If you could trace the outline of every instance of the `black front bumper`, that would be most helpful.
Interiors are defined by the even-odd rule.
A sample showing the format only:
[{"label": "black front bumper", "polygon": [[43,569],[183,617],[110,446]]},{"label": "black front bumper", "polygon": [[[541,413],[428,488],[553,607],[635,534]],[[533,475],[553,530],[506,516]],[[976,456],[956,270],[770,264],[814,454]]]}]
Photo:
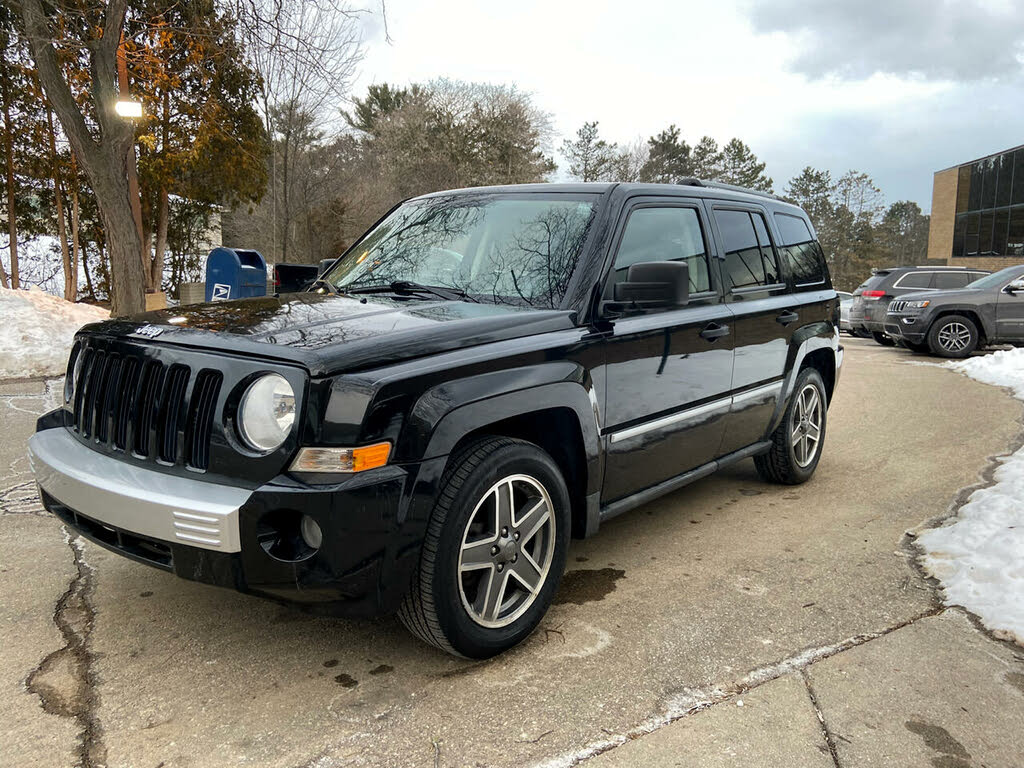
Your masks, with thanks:
[{"label": "black front bumper", "polygon": [[[884,333],[897,340],[906,340],[916,344],[925,343],[929,324],[921,315],[887,314],[884,326]],[[912,320],[909,324],[906,320]]]},{"label": "black front bumper", "polygon": [[[238,510],[239,552],[222,552],[149,536],[81,514],[41,489],[43,506],[71,529],[108,550],[193,581],[234,589],[327,615],[371,615],[393,612],[399,607],[419,563],[420,548],[445,460],[441,458],[414,465],[390,466],[347,477],[335,485],[309,485],[283,475],[257,489]],[[304,514],[315,518],[323,534],[322,547],[292,560],[275,556],[274,542],[280,538],[280,521],[296,521]]]}]

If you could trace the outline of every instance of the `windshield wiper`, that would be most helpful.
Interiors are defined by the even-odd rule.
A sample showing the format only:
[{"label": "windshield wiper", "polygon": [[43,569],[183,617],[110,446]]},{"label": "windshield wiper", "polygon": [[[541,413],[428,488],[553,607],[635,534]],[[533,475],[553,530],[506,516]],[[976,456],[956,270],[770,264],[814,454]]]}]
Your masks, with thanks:
[{"label": "windshield wiper", "polygon": [[397,280],[386,284],[358,286],[352,288],[342,287],[343,292],[351,294],[388,292],[401,293],[423,293],[435,296],[450,301],[468,301],[474,303],[480,302],[462,290],[437,286],[430,286],[407,280]]},{"label": "windshield wiper", "polygon": [[319,287],[324,287],[330,295],[338,295],[339,291],[335,285],[329,281],[323,278],[317,278],[310,284],[310,290]]}]

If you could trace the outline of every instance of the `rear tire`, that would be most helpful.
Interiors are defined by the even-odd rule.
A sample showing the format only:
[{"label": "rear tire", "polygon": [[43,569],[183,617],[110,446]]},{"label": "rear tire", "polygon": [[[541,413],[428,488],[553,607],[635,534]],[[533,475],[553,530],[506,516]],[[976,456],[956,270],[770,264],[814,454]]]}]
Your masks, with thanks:
[{"label": "rear tire", "polygon": [[927,338],[930,350],[936,355],[947,358],[959,359],[968,357],[978,346],[979,336],[978,330],[974,322],[968,317],[957,315],[947,315],[936,320],[929,330]]},{"label": "rear tire", "polygon": [[884,333],[878,332],[872,332],[871,336],[877,344],[887,347],[891,347],[895,346],[895,341]]},{"label": "rear tire", "polygon": [[476,659],[489,658],[516,645],[530,635],[548,610],[565,566],[571,527],[569,492],[558,466],[548,454],[532,443],[504,437],[485,437],[468,445],[450,458],[422,547],[420,566],[397,616],[414,635],[448,653]]},{"label": "rear tire", "polygon": [[820,459],[826,431],[827,413],[827,400],[822,378],[816,369],[808,367],[799,372],[792,396],[780,424],[771,435],[771,449],[765,454],[754,457],[755,467],[762,480],[778,484],[795,485],[807,481],[813,474]]}]

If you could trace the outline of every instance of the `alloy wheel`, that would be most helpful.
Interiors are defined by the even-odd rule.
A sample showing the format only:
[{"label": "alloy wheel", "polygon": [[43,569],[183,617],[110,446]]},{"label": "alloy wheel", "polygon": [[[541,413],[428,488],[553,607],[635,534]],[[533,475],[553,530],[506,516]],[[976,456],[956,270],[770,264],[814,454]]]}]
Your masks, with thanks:
[{"label": "alloy wheel", "polygon": [[938,343],[946,351],[955,353],[960,352],[966,349],[970,343],[971,339],[971,332],[966,326],[961,323],[953,321],[940,328],[937,337]]},{"label": "alloy wheel", "polygon": [[808,384],[799,392],[792,414],[791,435],[794,453],[797,464],[801,467],[806,467],[811,464],[817,454],[821,440],[822,410],[822,401],[817,387],[813,384]]},{"label": "alloy wheel", "polygon": [[535,601],[546,581],[554,555],[556,521],[550,494],[538,480],[530,476],[519,474],[505,477],[494,484],[477,503],[464,531],[459,554],[458,575],[460,594],[463,606],[475,623],[488,628],[506,627],[524,614]]}]

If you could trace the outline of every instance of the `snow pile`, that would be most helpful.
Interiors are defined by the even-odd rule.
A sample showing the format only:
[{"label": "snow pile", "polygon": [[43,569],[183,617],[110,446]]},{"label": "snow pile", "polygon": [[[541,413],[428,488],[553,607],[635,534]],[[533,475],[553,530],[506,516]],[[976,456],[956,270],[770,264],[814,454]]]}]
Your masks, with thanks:
[{"label": "snow pile", "polygon": [[[950,524],[923,532],[917,540],[925,551],[922,561],[927,571],[942,582],[946,604],[961,605],[980,617],[984,625],[998,634],[1024,645],[1024,448],[1004,459],[995,473],[993,486],[975,491]],[[1024,349],[1013,349],[950,363],[950,367],[982,382],[1012,388],[1017,397],[1024,400]]]},{"label": "snow pile", "polygon": [[74,335],[82,325],[109,318],[109,311],[95,306],[71,303],[33,287],[29,291],[0,289],[0,379],[45,376],[59,376],[64,374]]}]

